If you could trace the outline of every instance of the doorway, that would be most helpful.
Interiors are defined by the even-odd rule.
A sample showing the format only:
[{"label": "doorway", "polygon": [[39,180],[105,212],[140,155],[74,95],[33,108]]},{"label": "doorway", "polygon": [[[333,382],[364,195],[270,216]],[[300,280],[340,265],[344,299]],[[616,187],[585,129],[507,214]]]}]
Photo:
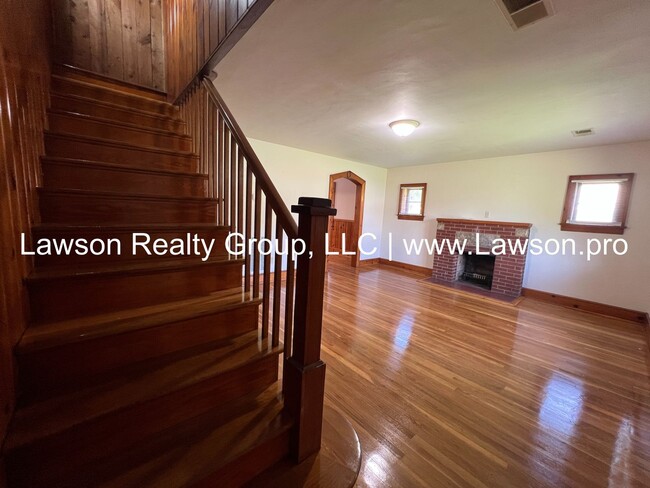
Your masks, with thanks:
[{"label": "doorway", "polygon": [[328,246],[330,251],[336,251],[341,252],[345,241],[345,251],[355,253],[350,256],[350,265],[357,268],[360,263],[360,254],[358,248],[358,240],[362,231],[366,181],[350,171],[330,175],[329,182],[329,197],[332,202],[332,206],[337,209],[337,215],[330,218],[328,233],[329,239]]}]

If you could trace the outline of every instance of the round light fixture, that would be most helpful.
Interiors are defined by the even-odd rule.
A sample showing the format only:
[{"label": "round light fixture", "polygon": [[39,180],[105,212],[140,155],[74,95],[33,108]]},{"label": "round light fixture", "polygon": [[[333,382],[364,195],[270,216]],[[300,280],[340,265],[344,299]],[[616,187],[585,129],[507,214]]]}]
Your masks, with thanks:
[{"label": "round light fixture", "polygon": [[406,137],[413,133],[420,124],[417,120],[411,120],[405,119],[407,120],[399,120],[391,122],[389,126],[393,131],[397,135],[401,137]]}]

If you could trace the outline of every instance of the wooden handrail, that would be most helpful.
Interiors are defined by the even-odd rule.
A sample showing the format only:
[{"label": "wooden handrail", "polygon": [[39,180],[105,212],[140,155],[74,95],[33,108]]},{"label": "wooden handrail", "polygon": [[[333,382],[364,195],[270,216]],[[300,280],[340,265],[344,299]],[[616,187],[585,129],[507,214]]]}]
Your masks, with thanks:
[{"label": "wooden handrail", "polygon": [[294,240],[298,235],[298,228],[296,223],[290,212],[272,181],[240,127],[212,82],[207,78],[203,78],[202,82],[210,98],[219,108],[229,129],[244,152],[245,157],[249,163],[253,173],[258,180],[262,190],[265,194],[280,224],[289,238]]},{"label": "wooden handrail", "polygon": [[[262,301],[258,325],[261,338],[276,348],[282,341],[284,350],[283,385],[285,408],[294,421],[290,436],[292,457],[299,462],[320,449],[324,392],[325,364],[320,358],[325,268],[325,240],[329,217],[337,214],[328,199],[302,197],[292,210],[300,216],[298,226],[249,142],[222,98],[210,80],[204,77],[186,95],[179,103],[180,111],[193,142],[193,150],[199,155],[199,172],[208,176],[207,193],[218,202],[215,223],[242,235],[245,243],[278,243],[275,257],[255,246],[244,245],[243,289],[249,297]],[[303,253],[296,256],[290,255],[294,244],[304,243]]]}]

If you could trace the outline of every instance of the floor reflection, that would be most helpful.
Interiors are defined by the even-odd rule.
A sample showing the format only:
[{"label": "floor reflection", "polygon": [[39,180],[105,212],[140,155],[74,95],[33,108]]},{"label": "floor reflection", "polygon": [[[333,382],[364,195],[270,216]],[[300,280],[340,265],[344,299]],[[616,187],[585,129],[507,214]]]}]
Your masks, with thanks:
[{"label": "floor reflection", "polygon": [[410,312],[403,315],[395,332],[393,343],[393,350],[402,354],[405,352],[409,345],[413,326],[414,319],[413,314]]},{"label": "floor reflection", "polygon": [[547,429],[551,429],[566,436],[567,440],[573,436],[576,425],[580,418],[583,407],[583,400],[584,394],[582,381],[575,378],[570,378],[554,373],[545,386],[544,395],[539,413],[539,423],[542,428]]},{"label": "floor reflection", "polygon": [[608,482],[609,488],[624,488],[634,485],[630,476],[632,469],[630,465],[630,459],[632,451],[632,442],[634,435],[634,426],[630,419],[626,417],[621,420],[613,449]]},{"label": "floor reflection", "polygon": [[534,452],[530,460],[530,468],[534,471],[541,468],[540,475],[544,473],[545,480],[556,486],[561,486],[563,477],[560,466],[553,466],[556,459],[566,459],[570,456],[571,440],[576,433],[576,428],[581,416],[584,400],[583,382],[578,379],[564,376],[554,372],[547,382],[544,389],[541,406],[538,415],[539,430],[537,434],[537,444],[546,448],[543,450]]},{"label": "floor reflection", "polygon": [[367,488],[384,488],[394,485],[394,475],[393,470],[394,460],[388,450],[384,446],[379,446],[367,454],[365,452],[362,468],[359,474],[358,480],[355,486]]},{"label": "floor reflection", "polygon": [[[328,367],[326,398],[347,412],[358,430],[363,450],[363,462],[356,488],[427,487],[615,488],[650,487],[650,416],[645,331],[609,319],[526,299],[516,306],[462,295],[422,283],[410,274],[377,269],[361,273],[346,267],[333,268],[323,335],[323,355]],[[348,300],[345,289],[357,288],[358,300]]]}]

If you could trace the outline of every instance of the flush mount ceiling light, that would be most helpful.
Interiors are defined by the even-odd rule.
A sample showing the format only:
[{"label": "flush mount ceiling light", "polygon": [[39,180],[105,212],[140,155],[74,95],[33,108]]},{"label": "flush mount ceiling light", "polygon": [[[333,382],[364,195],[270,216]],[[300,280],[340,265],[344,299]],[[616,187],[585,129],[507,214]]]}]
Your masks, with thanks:
[{"label": "flush mount ceiling light", "polygon": [[406,137],[413,133],[420,124],[417,120],[398,120],[390,123],[389,126],[393,131],[397,135],[401,137]]}]

